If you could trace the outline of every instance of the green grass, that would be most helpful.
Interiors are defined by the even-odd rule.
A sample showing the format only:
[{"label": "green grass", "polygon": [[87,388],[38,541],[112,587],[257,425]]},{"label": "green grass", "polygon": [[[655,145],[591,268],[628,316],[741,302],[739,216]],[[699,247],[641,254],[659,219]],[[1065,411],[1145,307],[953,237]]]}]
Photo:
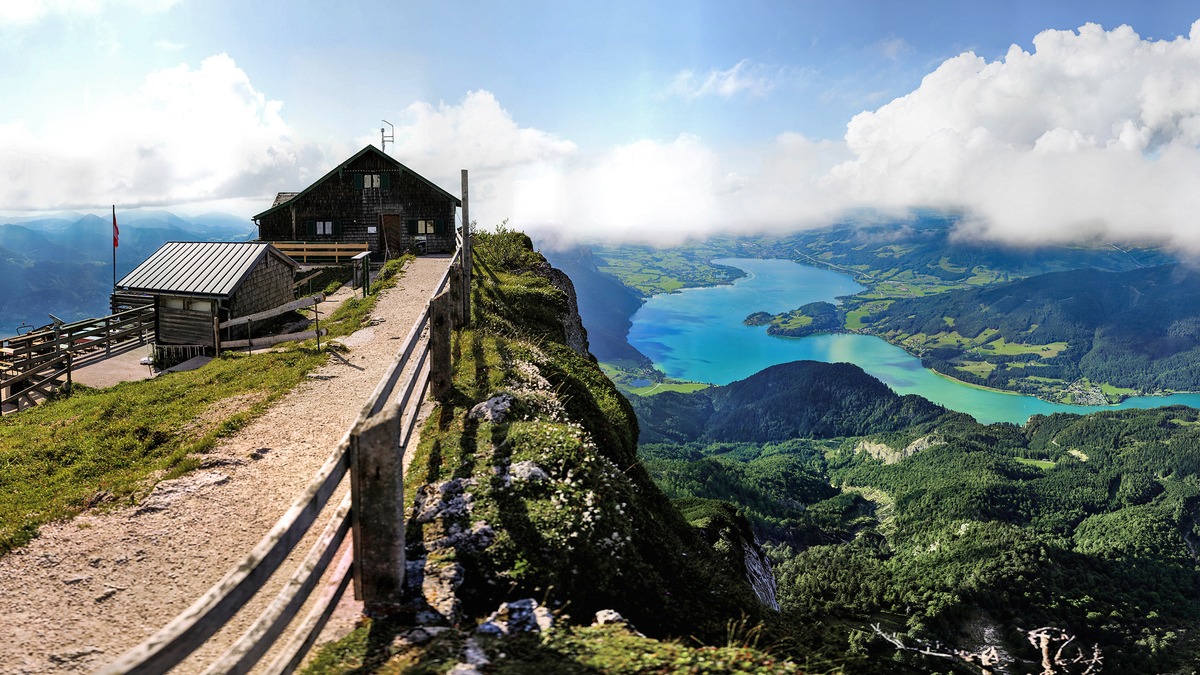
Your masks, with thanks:
[{"label": "green grass", "polygon": [[1018,457],[1013,457],[1018,462],[1036,467],[1045,470],[1055,467],[1055,462],[1047,460],[1042,460]]},{"label": "green grass", "polygon": [[[314,349],[314,340],[285,347],[285,351],[250,355],[227,353],[196,371],[166,374],[148,381],[123,383],[103,390],[76,387],[72,394],[0,420],[0,556],[29,542],[42,524],[74,516],[90,507],[108,503],[133,504],[159,480],[177,477],[199,466],[196,456],[211,447],[218,439],[236,431],[303,380],[306,374],[325,362],[325,354]],[[374,308],[380,292],[394,286],[410,256],[387,262],[369,296],[349,299],[320,324],[331,332],[328,337],[349,334],[362,327]]]},{"label": "green grass", "polygon": [[225,354],[200,370],[168,374],[148,381],[124,383],[104,390],[76,389],[72,395],[0,420],[0,555],[29,542],[42,524],[76,515],[92,505],[110,501],[119,504],[133,503],[160,479],[176,477],[197,466],[195,454],[207,450],[219,438],[237,430],[302,380],[305,374],[325,361],[325,356],[309,349],[252,355]]},{"label": "green grass", "polygon": [[1066,349],[1068,345],[1065,341],[1044,344],[1009,343],[1002,337],[991,342],[993,354],[1008,356],[1026,354],[1036,354],[1043,358],[1053,358]]},{"label": "green grass", "polygon": [[623,390],[641,396],[647,396],[669,391],[689,393],[709,388],[712,384],[694,382],[670,381],[658,383],[643,387],[629,387],[623,388]]},{"label": "green grass", "polygon": [[[756,626],[743,626],[744,622],[731,622],[726,646],[705,646],[644,637],[621,625],[589,627],[557,627],[545,634],[515,635],[503,640],[487,639],[479,641],[491,664],[486,671],[504,675],[522,675],[526,673],[554,673],[563,675],[677,673],[802,673],[800,666],[775,656],[758,646],[759,630]],[[467,629],[451,629],[443,632],[422,647],[393,646],[381,637],[394,634],[395,628],[376,622],[366,621],[346,639],[323,648],[303,672],[307,675],[328,675],[353,672],[394,673],[443,673],[460,660],[463,647],[470,634]],[[840,671],[829,665],[815,672],[836,673]]]},{"label": "green grass", "polygon": [[976,375],[985,379],[996,368],[995,364],[987,362],[973,362],[966,362],[956,367],[959,370]]},{"label": "green grass", "polygon": [[1117,387],[1107,383],[1102,383],[1100,386],[1105,395],[1109,397],[1112,400],[1137,395],[1137,390],[1128,388]]}]

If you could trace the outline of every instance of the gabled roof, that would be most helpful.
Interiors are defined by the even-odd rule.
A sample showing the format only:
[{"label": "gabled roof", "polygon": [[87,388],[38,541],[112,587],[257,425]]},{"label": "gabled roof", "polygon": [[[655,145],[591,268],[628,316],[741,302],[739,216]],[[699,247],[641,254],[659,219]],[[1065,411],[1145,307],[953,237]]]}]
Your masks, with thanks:
[{"label": "gabled roof", "polygon": [[293,267],[298,267],[297,263],[268,243],[262,242],[168,242],[118,282],[117,287],[122,290],[143,292],[226,297],[234,293],[257,264],[268,255],[274,255]]},{"label": "gabled roof", "polygon": [[[461,206],[461,200],[430,181],[372,145],[368,145],[357,153],[340,164],[306,188],[298,193],[279,193],[276,198],[271,208],[252,217],[252,220],[256,221],[283,208],[287,204],[304,196],[316,187],[341,172],[352,163],[366,154],[372,153],[392,164],[398,169],[411,175],[454,202],[456,206]],[[285,195],[292,195],[285,199]]]}]

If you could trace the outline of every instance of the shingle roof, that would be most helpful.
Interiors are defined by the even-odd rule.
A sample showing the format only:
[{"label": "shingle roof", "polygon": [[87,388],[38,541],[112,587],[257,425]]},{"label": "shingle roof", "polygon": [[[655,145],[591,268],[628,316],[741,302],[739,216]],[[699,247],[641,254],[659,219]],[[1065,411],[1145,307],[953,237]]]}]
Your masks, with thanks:
[{"label": "shingle roof", "polygon": [[[293,200],[306,194],[313,189],[341,171],[350,164],[367,153],[372,153],[392,164],[398,169],[408,173],[454,202],[456,206],[462,206],[461,199],[443,189],[372,145],[368,145],[334,168],[303,190],[297,193],[279,193],[269,209],[252,217],[252,220],[256,221],[274,212]],[[286,194],[292,194],[288,199],[282,199]]]},{"label": "shingle roof", "polygon": [[299,192],[279,192],[276,197],[272,205],[272,208],[281,204],[285,203],[300,194]]},{"label": "shingle roof", "polygon": [[225,297],[233,294],[259,261],[267,255],[276,255],[288,264],[297,266],[295,262],[266,242],[168,242],[118,282],[117,286],[121,290]]}]

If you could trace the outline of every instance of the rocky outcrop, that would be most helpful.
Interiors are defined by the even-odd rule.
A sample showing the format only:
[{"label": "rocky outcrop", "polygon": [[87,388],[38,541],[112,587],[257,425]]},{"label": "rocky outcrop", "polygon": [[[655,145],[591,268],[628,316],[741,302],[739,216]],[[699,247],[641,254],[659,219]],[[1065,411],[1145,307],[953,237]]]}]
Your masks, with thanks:
[{"label": "rocky outcrop", "polygon": [[770,563],[757,541],[749,541],[744,548],[744,562],[748,581],[762,604],[776,611],[780,610],[776,595],[777,585]]},{"label": "rocky outcrop", "polygon": [[577,294],[573,283],[568,275],[544,262],[534,268],[535,273],[545,278],[557,289],[564,293],[567,299],[568,311],[561,316],[567,346],[582,355],[590,356],[587,334],[579,312]]}]

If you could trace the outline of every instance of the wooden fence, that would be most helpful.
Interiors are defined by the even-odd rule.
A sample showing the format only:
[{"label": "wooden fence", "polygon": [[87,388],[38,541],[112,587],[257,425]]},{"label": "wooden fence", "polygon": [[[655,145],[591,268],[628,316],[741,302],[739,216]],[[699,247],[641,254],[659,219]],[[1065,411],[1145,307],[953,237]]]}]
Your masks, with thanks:
[{"label": "wooden fence", "polygon": [[113,349],[130,343],[145,344],[152,339],[155,323],[153,306],[143,306],[104,317],[63,324],[22,335],[0,339],[0,412],[16,411],[46,398],[63,385],[70,383],[70,370],[80,359],[92,354],[110,356]]},{"label": "wooden fence", "polygon": [[[314,307],[325,299],[325,295],[321,293],[293,301],[272,309],[235,318],[215,325],[214,342],[218,354],[223,349],[266,347],[284,342],[320,338],[328,332],[320,328],[318,312],[314,330],[294,333],[271,335],[254,338],[252,332],[253,322],[267,320],[289,312],[308,307]],[[220,331],[245,325],[247,338],[236,340],[221,340]]]},{"label": "wooden fence", "polygon": [[[363,601],[367,615],[390,615],[401,604],[404,572],[404,508],[402,458],[413,437],[420,407],[432,380],[442,383],[430,390],[434,396],[444,395],[449,386],[451,330],[465,324],[460,297],[469,296],[470,270],[462,264],[470,244],[469,234],[412,328],[390,367],[367,400],[357,419],[305,490],[256,547],[209,591],[164,628],[106,668],[103,673],[161,673],[177,665],[226,624],[261,589],[320,516],[346,474],[350,474],[350,492],[327,521],[324,531],[279,593],[248,630],[205,673],[247,673],[276,644],[327,571],[348,530],[353,532],[353,546],[338,562],[309,614],[295,626],[265,673],[287,673],[295,669],[311,647],[353,577],[356,597]],[[450,305],[459,299],[458,312]]]},{"label": "wooden fence", "polygon": [[365,242],[302,242],[269,242],[276,248],[298,262],[339,262],[350,259],[358,254],[369,250],[369,244]]}]

